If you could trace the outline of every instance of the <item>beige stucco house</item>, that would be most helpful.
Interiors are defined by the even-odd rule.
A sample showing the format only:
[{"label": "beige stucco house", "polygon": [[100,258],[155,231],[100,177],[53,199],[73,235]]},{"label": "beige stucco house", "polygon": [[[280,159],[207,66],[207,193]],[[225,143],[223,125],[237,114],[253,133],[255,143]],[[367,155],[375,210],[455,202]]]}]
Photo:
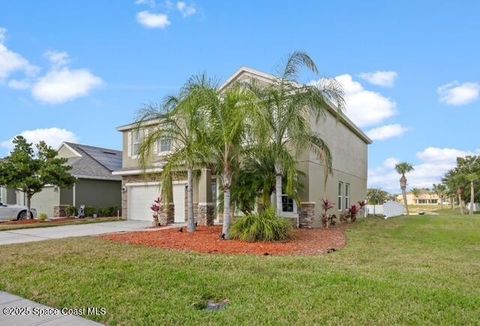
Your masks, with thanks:
[{"label": "beige stucco house", "polygon": [[[436,205],[440,204],[440,200],[439,196],[435,193],[422,189],[419,194],[420,195],[416,196],[411,192],[406,193],[407,200],[407,204],[410,205]],[[396,199],[400,202],[403,202],[403,197],[402,195],[398,195]]]},{"label": "beige stucco house", "polygon": [[[283,202],[283,215],[296,219],[300,227],[321,226],[321,199],[327,198],[336,203],[336,213],[345,210],[353,204],[365,199],[367,188],[368,146],[372,141],[350,120],[345,116],[337,117],[333,108],[328,108],[326,116],[317,123],[312,118],[312,126],[328,144],[333,157],[333,175],[329,176],[325,187],[324,184],[324,166],[313,153],[306,152],[297,157],[298,167],[305,174],[302,178],[303,189],[300,195],[301,201],[299,205],[285,195]],[[170,140],[163,140],[157,144],[150,166],[144,171],[140,168],[138,158],[138,149],[142,141],[142,135],[136,130],[137,125],[133,123],[116,128],[122,133],[123,145],[123,168],[112,174],[122,176],[122,211],[126,219],[152,220],[150,209],[153,200],[159,196],[161,186],[157,180],[168,153],[173,149]],[[201,169],[194,180],[194,202],[196,219],[201,225],[220,221],[221,215],[216,213],[217,196],[220,192],[218,178],[207,169]],[[173,191],[173,215],[167,222],[185,222],[186,180],[174,180]],[[241,68],[230,78],[225,83],[222,88],[228,87],[234,81],[246,81],[254,79],[262,83],[270,83],[274,76],[248,68]],[[154,125],[157,121],[150,121],[144,125],[148,130],[148,125]]]}]

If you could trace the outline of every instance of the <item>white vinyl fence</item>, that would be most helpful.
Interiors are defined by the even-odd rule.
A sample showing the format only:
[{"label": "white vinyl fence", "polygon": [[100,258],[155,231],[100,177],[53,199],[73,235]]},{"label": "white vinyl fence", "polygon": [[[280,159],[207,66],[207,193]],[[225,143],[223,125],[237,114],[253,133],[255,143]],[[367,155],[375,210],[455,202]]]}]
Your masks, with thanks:
[{"label": "white vinyl fence", "polygon": [[[474,203],[473,206],[473,211],[476,212],[480,211],[480,204],[478,203]],[[470,203],[467,203],[466,207],[468,211],[469,209],[470,211]]]},{"label": "white vinyl fence", "polygon": [[377,215],[384,215],[385,219],[390,218],[388,217],[403,215],[405,210],[403,205],[394,201],[388,201],[382,205],[366,205],[366,211],[367,215],[369,214],[373,215],[374,213]]}]

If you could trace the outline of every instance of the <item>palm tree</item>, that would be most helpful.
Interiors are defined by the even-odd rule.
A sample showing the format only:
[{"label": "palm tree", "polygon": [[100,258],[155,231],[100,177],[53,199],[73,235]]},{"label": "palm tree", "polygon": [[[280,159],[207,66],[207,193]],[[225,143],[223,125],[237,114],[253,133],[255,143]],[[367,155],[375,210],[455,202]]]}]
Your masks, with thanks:
[{"label": "palm tree", "polygon": [[473,215],[474,209],[474,203],[475,195],[474,186],[474,182],[480,178],[480,161],[478,156],[467,156],[464,158],[460,158],[462,157],[457,158],[457,165],[459,173],[463,175],[470,185],[470,202],[469,215]]},{"label": "palm tree", "polygon": [[444,197],[446,193],[447,189],[445,185],[443,184],[433,184],[433,192],[438,195],[440,202],[440,206],[442,210],[443,208],[443,203]]},{"label": "palm tree", "polygon": [[183,87],[178,96],[167,97],[161,106],[148,106],[140,111],[140,116],[137,120],[138,129],[144,128],[144,125],[150,121],[157,121],[156,125],[150,128],[141,145],[139,156],[141,164],[145,170],[150,163],[152,154],[161,140],[170,140],[175,150],[164,158],[165,164],[161,175],[162,197],[167,203],[172,202],[172,179],[174,174],[181,174],[186,168],[187,174],[187,228],[189,232],[195,232],[193,201],[193,171],[206,161],[205,153],[207,147],[205,115],[205,95],[211,88],[211,81],[202,75],[191,77]]},{"label": "palm tree", "polygon": [[407,179],[405,175],[406,174],[414,170],[413,166],[409,163],[405,162],[400,163],[396,164],[395,169],[401,176],[400,181],[400,187],[402,191],[402,193],[407,215],[409,215],[409,211],[407,201],[406,191],[407,183]]},{"label": "palm tree", "polygon": [[248,114],[255,105],[255,98],[249,90],[239,85],[234,85],[221,93],[217,90],[211,90],[209,94],[207,118],[208,122],[208,134],[209,148],[207,149],[209,160],[213,164],[217,174],[221,176],[223,199],[223,219],[222,238],[229,239],[230,235],[231,217],[231,191],[234,174],[238,171],[241,160],[246,149],[246,130]]},{"label": "palm tree", "polygon": [[303,152],[308,149],[313,151],[325,164],[325,179],[332,170],[332,159],[330,151],[326,143],[318,134],[313,132],[311,127],[312,119],[316,122],[324,115],[327,107],[334,107],[340,113],[344,106],[344,94],[340,85],[333,80],[325,80],[319,85],[303,85],[298,82],[298,75],[301,68],[305,68],[316,74],[318,70],[314,62],[305,52],[294,52],[288,59],[282,72],[268,85],[253,82],[247,85],[257,96],[259,109],[255,118],[255,124],[252,131],[266,152],[274,158],[276,208],[279,216],[282,212],[282,190],[284,175],[286,179],[286,194],[295,197],[296,193],[293,182],[296,178],[295,160],[292,151]]},{"label": "palm tree", "polygon": [[422,189],[417,188],[413,188],[412,187],[411,192],[417,200],[416,204],[417,203],[418,205],[418,198],[420,195],[422,191],[420,190]]},{"label": "palm tree", "polygon": [[376,214],[375,209],[376,205],[380,205],[384,203],[388,200],[389,194],[385,191],[379,188],[371,188],[367,190],[367,199],[368,203],[373,205],[373,215],[376,216]]},{"label": "palm tree", "polygon": [[443,178],[443,182],[447,184],[447,186],[451,191],[453,195],[457,197],[458,202],[461,215],[464,215],[464,191],[467,181],[464,174],[463,175],[457,166],[447,172]]}]

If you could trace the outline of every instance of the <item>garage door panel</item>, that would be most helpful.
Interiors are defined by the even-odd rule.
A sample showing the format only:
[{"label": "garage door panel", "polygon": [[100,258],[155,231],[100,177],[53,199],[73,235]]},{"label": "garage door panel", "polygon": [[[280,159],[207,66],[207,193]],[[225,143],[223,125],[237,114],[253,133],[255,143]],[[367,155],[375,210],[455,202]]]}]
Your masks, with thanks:
[{"label": "garage door panel", "polygon": [[128,219],[153,221],[152,213],[150,208],[156,198],[160,197],[160,187],[157,185],[149,185],[147,186],[132,186],[128,187]]}]

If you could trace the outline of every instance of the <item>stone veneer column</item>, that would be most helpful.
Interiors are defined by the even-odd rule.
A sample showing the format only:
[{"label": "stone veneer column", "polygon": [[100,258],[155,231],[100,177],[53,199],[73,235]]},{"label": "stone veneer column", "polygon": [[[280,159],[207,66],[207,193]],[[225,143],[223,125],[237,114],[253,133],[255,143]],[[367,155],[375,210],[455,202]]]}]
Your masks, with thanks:
[{"label": "stone veneer column", "polygon": [[197,209],[197,220],[199,225],[207,225],[209,226],[214,224],[214,204],[212,198],[212,193],[211,172],[209,169],[203,168],[200,175],[199,184],[198,198],[199,198]]},{"label": "stone veneer column", "polygon": [[311,228],[313,225],[313,223],[315,215],[315,202],[301,202],[300,204],[299,221],[299,227],[302,228]]}]

